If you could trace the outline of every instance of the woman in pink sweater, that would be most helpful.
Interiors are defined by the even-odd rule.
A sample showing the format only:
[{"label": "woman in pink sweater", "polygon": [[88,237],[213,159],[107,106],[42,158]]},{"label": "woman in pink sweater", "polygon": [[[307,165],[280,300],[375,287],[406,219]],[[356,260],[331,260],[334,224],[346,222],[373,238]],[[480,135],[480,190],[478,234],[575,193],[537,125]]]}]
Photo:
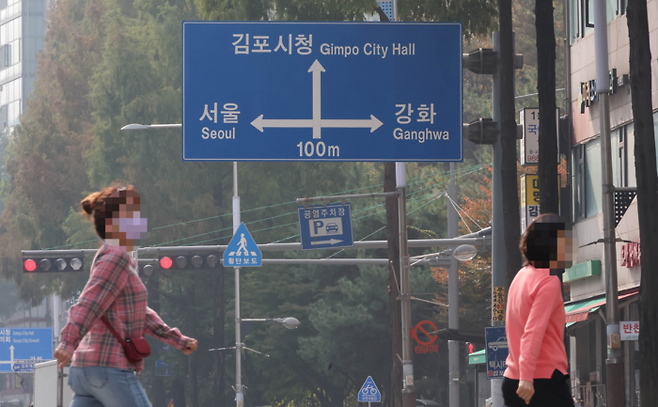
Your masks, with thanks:
[{"label": "woman in pink sweater", "polygon": [[525,258],[524,267],[518,272],[510,286],[508,295],[506,313],[506,328],[509,350],[502,388],[506,407],[532,406],[573,407],[574,403],[570,393],[567,358],[564,343],[565,312],[560,281],[557,275],[564,272],[564,268],[571,267],[571,232],[556,214],[542,214],[530,224],[521,238],[520,249]]}]

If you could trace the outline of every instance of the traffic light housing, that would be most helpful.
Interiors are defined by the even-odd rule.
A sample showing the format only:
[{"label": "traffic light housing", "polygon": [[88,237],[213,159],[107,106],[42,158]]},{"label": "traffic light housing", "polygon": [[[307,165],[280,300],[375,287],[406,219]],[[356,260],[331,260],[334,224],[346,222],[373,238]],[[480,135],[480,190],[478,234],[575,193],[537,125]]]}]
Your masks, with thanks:
[{"label": "traffic light housing", "polygon": [[219,251],[193,252],[189,252],[179,249],[175,251],[158,253],[158,264],[161,270],[192,270],[217,267],[221,259],[221,254]]},{"label": "traffic light housing", "polygon": [[85,270],[84,265],[84,257],[82,253],[78,256],[47,257],[35,256],[23,256],[23,273],[42,273],[65,272],[82,272]]}]

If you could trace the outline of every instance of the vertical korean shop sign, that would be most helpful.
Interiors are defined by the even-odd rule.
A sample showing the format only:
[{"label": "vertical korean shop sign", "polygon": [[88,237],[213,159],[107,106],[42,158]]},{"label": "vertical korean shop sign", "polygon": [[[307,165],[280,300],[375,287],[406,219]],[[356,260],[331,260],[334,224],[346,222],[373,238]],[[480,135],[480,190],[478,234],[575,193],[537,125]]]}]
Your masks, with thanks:
[{"label": "vertical korean shop sign", "polygon": [[459,23],[385,23],[183,22],[183,160],[273,161],[462,161],[462,29]]}]

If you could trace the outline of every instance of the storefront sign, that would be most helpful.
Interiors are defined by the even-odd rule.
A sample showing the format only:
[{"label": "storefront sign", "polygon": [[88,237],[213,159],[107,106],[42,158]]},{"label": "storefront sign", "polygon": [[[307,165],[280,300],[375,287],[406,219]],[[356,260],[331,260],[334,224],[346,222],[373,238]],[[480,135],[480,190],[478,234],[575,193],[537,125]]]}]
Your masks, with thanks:
[{"label": "storefront sign", "polygon": [[639,340],[639,334],[640,326],[639,321],[620,321],[620,339],[624,341]]},{"label": "storefront sign", "polygon": [[641,260],[641,252],[639,243],[627,243],[622,246],[621,255],[621,265],[630,268],[640,264]]},{"label": "storefront sign", "polygon": [[[523,131],[522,139],[520,141],[520,166],[534,166],[538,165],[539,159],[539,108],[524,108],[520,113],[520,121]],[[559,134],[559,120],[560,116],[559,109],[556,109],[556,130]],[[557,139],[557,162],[560,163],[559,148],[559,136]]]},{"label": "storefront sign", "polygon": [[523,233],[529,224],[539,215],[540,203],[540,199],[538,181],[538,176],[535,174],[525,174],[521,176],[520,188],[521,204],[521,211],[520,215],[521,223],[521,233]]}]

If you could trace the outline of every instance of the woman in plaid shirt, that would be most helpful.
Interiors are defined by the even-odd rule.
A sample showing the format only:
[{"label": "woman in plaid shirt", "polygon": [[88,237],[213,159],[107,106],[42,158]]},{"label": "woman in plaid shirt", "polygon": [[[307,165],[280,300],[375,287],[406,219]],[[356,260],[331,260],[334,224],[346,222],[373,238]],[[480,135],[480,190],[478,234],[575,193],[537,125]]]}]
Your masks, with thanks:
[{"label": "woman in plaid shirt", "polygon": [[133,250],[134,242],[147,232],[146,219],[140,216],[140,196],[132,186],[122,188],[110,187],[90,195],[81,202],[84,211],[93,218],[96,231],[104,243],[97,253],[92,266],[89,280],[75,305],[70,308],[68,322],[61,332],[59,345],[54,354],[61,368],[72,362],[69,374],[69,384],[75,393],[70,407],[147,407],[151,406],[135,373],[143,370],[143,360],[135,363],[128,361],[122,346],[99,318],[103,315],[122,338],[140,337],[148,334],[182,351],[188,355],[197,350],[197,341],[181,334],[178,329],[167,326],[157,314],[147,306],[147,290],[138,276],[136,262],[127,252]]}]

